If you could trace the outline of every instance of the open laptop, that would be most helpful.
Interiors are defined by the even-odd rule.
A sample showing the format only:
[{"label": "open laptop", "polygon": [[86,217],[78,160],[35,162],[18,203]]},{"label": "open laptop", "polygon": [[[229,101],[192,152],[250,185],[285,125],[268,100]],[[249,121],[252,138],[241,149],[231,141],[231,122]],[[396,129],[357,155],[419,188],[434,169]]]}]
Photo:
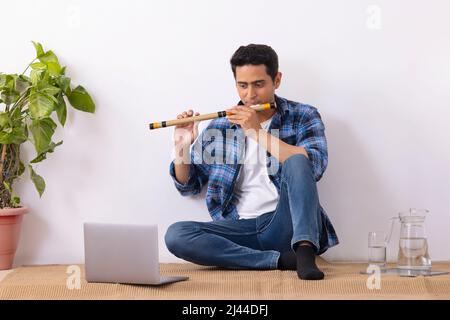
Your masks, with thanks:
[{"label": "open laptop", "polygon": [[186,280],[189,278],[184,276],[164,277],[160,275],[159,263],[158,236],[157,225],[132,225],[116,224],[94,223],[84,223],[85,274],[87,282],[98,282],[121,283],[140,284],[159,285]]}]

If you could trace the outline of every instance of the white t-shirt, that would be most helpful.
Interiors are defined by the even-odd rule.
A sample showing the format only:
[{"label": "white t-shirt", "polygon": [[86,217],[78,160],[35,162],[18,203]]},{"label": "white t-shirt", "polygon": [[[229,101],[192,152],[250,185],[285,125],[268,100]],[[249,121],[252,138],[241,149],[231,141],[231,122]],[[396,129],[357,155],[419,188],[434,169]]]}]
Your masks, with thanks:
[{"label": "white t-shirt", "polygon": [[[247,136],[245,150],[245,157],[235,188],[235,193],[237,197],[237,211],[241,219],[245,219],[254,218],[267,212],[275,210],[278,202],[279,197],[277,189],[273,184],[268,175],[266,163],[266,150],[253,139]],[[272,118],[261,123],[261,127],[267,132]]]}]

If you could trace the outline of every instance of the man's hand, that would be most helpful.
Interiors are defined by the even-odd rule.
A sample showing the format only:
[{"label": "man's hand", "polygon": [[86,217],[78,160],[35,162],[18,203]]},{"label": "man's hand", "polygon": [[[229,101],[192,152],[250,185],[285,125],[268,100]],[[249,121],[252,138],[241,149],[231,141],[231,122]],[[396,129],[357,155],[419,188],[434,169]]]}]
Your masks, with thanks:
[{"label": "man's hand", "polygon": [[245,132],[248,130],[253,129],[255,133],[258,133],[261,128],[261,126],[257,115],[257,111],[250,107],[246,106],[238,105],[226,110],[227,114],[227,118],[230,122],[235,124],[239,124]]},{"label": "man's hand", "polygon": [[[194,142],[198,135],[198,128],[199,122],[195,121],[186,124],[180,125],[176,125],[174,130],[173,137],[175,146],[190,146]],[[187,110],[189,111],[185,111],[177,116],[177,119],[181,119],[199,115],[198,111],[194,115],[194,111],[191,109]]]}]

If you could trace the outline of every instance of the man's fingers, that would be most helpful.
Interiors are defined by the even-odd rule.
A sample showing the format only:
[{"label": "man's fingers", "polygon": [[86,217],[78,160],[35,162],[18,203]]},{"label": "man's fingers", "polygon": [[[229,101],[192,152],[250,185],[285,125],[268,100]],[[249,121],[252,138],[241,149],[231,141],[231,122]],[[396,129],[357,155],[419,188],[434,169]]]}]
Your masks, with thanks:
[{"label": "man's fingers", "polygon": [[229,117],[234,117],[240,119],[241,119],[245,118],[249,116],[249,114],[244,112],[233,112],[235,113],[230,113],[230,114],[226,116]]},{"label": "man's fingers", "polygon": [[[187,110],[189,111],[185,111],[180,114],[177,115],[177,119],[180,119],[189,117],[193,116],[193,112],[194,113],[192,109]],[[200,115],[197,111],[195,114],[196,116]]]},{"label": "man's fingers", "polygon": [[228,116],[227,119],[234,120],[242,120],[242,117],[238,116]]},{"label": "man's fingers", "polygon": [[256,112],[255,110],[249,107],[243,106],[239,106],[238,109],[240,112],[249,113],[251,114],[254,110]]},{"label": "man's fingers", "polygon": [[231,107],[225,110],[228,111],[237,110],[237,107],[239,106],[235,106]]},{"label": "man's fingers", "polygon": [[238,114],[242,112],[241,110],[237,109],[230,109],[226,110],[226,111],[232,114]]}]

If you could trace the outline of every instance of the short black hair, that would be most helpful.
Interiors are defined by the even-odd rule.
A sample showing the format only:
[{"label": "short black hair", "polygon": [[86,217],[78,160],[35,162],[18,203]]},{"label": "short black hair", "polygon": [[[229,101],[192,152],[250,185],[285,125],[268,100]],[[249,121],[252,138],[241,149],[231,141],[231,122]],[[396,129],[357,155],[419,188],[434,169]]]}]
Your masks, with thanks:
[{"label": "short black hair", "polygon": [[230,59],[230,62],[234,77],[236,78],[236,66],[253,65],[265,65],[267,74],[274,80],[278,72],[278,55],[270,46],[261,44],[250,44],[246,46],[240,46]]}]

